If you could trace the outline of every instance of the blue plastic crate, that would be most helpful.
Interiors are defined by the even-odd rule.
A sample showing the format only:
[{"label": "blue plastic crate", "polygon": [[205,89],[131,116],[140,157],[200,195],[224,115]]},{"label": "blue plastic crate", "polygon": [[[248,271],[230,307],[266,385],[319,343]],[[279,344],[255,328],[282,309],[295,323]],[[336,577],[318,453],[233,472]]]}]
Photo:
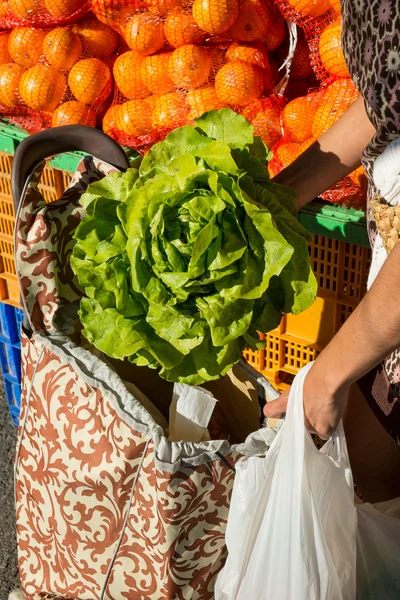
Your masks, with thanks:
[{"label": "blue plastic crate", "polygon": [[3,376],[7,375],[18,381],[22,380],[21,379],[21,355],[20,344],[13,345],[6,342],[0,340],[0,363]]},{"label": "blue plastic crate", "polygon": [[23,316],[23,311],[15,307],[2,303],[0,303],[0,340],[13,345],[20,343],[20,328]]},{"label": "blue plastic crate", "polygon": [[17,308],[14,307],[15,315],[15,320],[17,328],[18,336],[18,340],[20,340],[20,333],[23,320],[23,312],[21,309]]},{"label": "blue plastic crate", "polygon": [[9,405],[10,415],[13,423],[17,425],[19,420],[21,389],[21,359],[20,336],[20,331],[23,315],[23,310],[0,302],[0,365],[3,376],[6,396]]},{"label": "blue plastic crate", "polygon": [[21,398],[21,386],[20,382],[8,376],[4,376],[4,383],[5,391],[9,407],[11,419],[15,425],[18,425],[20,412]]}]

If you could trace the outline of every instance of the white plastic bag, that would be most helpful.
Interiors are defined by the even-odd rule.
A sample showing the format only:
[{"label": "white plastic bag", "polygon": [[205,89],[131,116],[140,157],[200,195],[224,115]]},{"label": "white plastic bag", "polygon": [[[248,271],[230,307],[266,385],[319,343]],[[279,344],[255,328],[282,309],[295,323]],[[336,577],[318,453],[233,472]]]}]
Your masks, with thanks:
[{"label": "white plastic bag", "polygon": [[356,596],[356,530],[357,520],[351,471],[342,423],[332,437],[319,452],[304,425],[302,387],[311,363],[299,373],[292,386],[285,421],[266,456],[243,459],[237,463],[235,480],[226,534],[228,559],[216,582],[215,600],[354,600]]},{"label": "white plastic bag", "polygon": [[400,519],[381,512],[368,503],[357,507],[358,519],[357,542],[357,600],[398,600],[400,596]]}]

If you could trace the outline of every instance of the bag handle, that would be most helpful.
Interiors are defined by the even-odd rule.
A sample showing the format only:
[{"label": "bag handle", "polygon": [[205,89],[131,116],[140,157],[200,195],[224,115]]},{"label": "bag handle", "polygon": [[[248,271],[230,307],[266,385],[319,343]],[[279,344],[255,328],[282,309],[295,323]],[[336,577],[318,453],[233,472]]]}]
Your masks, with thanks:
[{"label": "bag handle", "polygon": [[15,210],[17,214],[27,180],[31,177],[38,165],[48,157],[67,152],[78,151],[88,154],[108,163],[122,171],[126,171],[130,166],[129,160],[125,152],[119,144],[100,130],[81,125],[70,125],[45,130],[24,139],[17,147],[13,162],[11,176],[11,187]]},{"label": "bag handle", "polygon": [[[310,370],[313,366],[315,362],[310,362],[298,372],[294,380],[290,391],[284,427],[285,437],[287,444],[298,449],[296,460],[300,466],[303,459],[305,434],[307,431],[305,423],[303,393],[304,382]],[[341,421],[323,447],[322,452],[329,455],[334,459],[349,467],[349,460],[343,422]],[[313,446],[318,453],[318,449],[313,445]]]}]

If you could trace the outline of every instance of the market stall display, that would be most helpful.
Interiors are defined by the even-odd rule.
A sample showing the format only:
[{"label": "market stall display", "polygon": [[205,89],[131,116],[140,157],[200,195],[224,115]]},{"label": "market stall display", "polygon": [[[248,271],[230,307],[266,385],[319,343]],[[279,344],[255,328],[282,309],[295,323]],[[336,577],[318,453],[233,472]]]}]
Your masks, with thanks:
[{"label": "market stall display", "polygon": [[[34,132],[44,127],[79,123],[102,128],[106,133],[143,153],[175,127],[189,123],[211,110],[232,107],[246,118],[274,155],[268,166],[271,174],[286,166],[311,144],[313,140],[349,106],[356,94],[344,66],[340,43],[340,24],[338,8],[327,2],[299,3],[277,2],[278,8],[268,0],[247,1],[239,14],[235,12],[236,3],[219,0],[217,17],[212,12],[215,3],[203,1],[183,5],[179,0],[147,1],[138,10],[138,4],[127,0],[95,0],[90,7],[84,3],[78,12],[50,18],[38,4],[23,21],[10,12],[16,2],[5,2],[1,13],[13,16],[0,34],[0,115]],[[303,318],[284,318],[280,326],[266,336],[270,363],[265,350],[246,350],[248,359],[264,371],[281,390],[304,362],[291,357],[292,345],[313,358],[342,320],[361,298],[361,290],[339,309],[335,318],[306,310]],[[0,279],[2,300],[19,306],[13,254],[12,230],[14,218],[6,183],[11,167],[11,156],[5,155],[1,159],[3,201],[0,218],[6,228],[0,241],[2,268]],[[368,260],[368,249],[328,239],[324,231],[310,246],[314,269],[326,269],[320,261],[332,244],[341,257],[360,263],[362,280]],[[367,180],[361,167],[335,190],[325,195],[328,200],[363,208]],[[70,173],[48,168],[41,188],[49,200],[58,197],[69,182]],[[290,45],[290,22],[298,24],[296,47]],[[302,217],[313,228],[319,214],[306,211]],[[346,213],[342,240],[347,239],[352,221]],[[312,319],[323,323],[323,339],[314,332]],[[15,148],[13,133],[9,139],[11,154]],[[344,216],[334,208],[333,221]],[[289,56],[289,79],[284,78]],[[335,300],[341,307],[342,291]],[[327,297],[319,282],[324,303]],[[330,217],[321,220],[328,225]]]}]

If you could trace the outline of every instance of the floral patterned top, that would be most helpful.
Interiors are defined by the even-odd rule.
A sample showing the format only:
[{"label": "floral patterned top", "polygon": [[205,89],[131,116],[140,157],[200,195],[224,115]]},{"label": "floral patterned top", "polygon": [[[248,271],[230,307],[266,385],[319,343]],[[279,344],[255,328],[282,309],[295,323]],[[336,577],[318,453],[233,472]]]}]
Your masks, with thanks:
[{"label": "floral patterned top", "polygon": [[[399,0],[342,0],[343,39],[342,40],[344,52],[351,77],[365,100],[368,114],[377,131],[370,144],[363,153],[363,163],[369,178],[369,199],[378,193],[373,184],[372,175],[374,159],[385,150],[387,145],[400,136],[400,11]],[[395,438],[400,439],[400,349],[385,360],[384,366],[391,388],[390,401],[381,401],[379,408],[382,413],[381,421]],[[376,226],[371,217],[369,208],[367,212],[370,242],[373,247],[376,237]]]}]

